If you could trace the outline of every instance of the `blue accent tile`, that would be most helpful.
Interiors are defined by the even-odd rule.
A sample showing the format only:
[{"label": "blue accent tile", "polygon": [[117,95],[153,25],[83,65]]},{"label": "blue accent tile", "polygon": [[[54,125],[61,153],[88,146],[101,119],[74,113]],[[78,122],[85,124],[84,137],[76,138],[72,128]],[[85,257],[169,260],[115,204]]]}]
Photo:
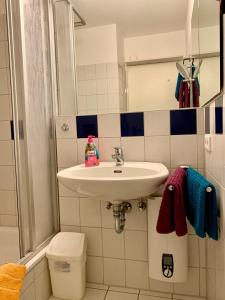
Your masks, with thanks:
[{"label": "blue accent tile", "polygon": [[171,135],[183,135],[196,134],[197,132],[197,124],[196,113],[196,109],[186,109],[184,110],[174,110],[170,111],[170,127]]},{"label": "blue accent tile", "polygon": [[223,134],[223,108],[221,107],[215,107],[215,133],[218,134]]},{"label": "blue accent tile", "polygon": [[89,136],[87,135],[92,135],[96,137],[98,137],[98,128],[97,119],[97,115],[89,115],[87,116],[78,116],[76,117],[77,131],[77,137],[80,138],[86,138]]},{"label": "blue accent tile", "polygon": [[208,106],[206,107],[205,108],[205,134],[210,134],[210,107]]},{"label": "blue accent tile", "polygon": [[140,113],[123,113],[120,115],[121,127],[121,135],[122,137],[139,136],[144,136],[144,115],[141,111]]}]

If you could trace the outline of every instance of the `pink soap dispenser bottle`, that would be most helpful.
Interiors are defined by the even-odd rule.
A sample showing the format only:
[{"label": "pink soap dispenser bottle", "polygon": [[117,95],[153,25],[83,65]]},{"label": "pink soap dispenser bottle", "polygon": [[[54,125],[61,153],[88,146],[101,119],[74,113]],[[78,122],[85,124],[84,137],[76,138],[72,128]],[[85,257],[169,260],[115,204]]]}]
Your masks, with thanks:
[{"label": "pink soap dispenser bottle", "polygon": [[99,165],[99,153],[97,148],[93,140],[94,136],[90,135],[89,137],[88,135],[88,141],[85,150],[85,165],[86,167],[97,166]]}]

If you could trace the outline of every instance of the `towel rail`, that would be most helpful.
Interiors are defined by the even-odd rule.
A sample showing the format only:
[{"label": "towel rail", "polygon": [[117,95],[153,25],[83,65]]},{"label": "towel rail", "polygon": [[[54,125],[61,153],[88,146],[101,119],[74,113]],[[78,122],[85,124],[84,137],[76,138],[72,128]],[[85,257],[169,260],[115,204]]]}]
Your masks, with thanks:
[{"label": "towel rail", "polygon": [[[174,191],[174,186],[173,185],[169,185],[168,188],[169,191]],[[206,192],[212,192],[212,188],[210,186],[206,188]]]}]

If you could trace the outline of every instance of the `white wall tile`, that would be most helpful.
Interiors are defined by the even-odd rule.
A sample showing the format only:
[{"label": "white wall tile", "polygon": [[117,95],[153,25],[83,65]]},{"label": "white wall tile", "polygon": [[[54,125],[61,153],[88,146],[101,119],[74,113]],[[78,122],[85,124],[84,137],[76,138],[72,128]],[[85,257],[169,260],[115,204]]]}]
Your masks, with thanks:
[{"label": "white wall tile", "polygon": [[0,114],[0,118],[1,122],[3,120],[10,120],[12,119],[12,115],[11,100],[11,96],[9,95],[0,95],[0,103],[1,107]]},{"label": "white wall tile", "polygon": [[107,85],[107,89],[109,94],[119,93],[119,79],[117,78],[110,78],[109,80],[108,78]]},{"label": "white wall tile", "polygon": [[35,288],[36,300],[48,300],[52,293],[51,288],[49,273],[48,269],[47,269],[39,275],[39,276],[35,281]]},{"label": "white wall tile", "polygon": [[197,136],[195,135],[174,135],[172,136],[171,137],[171,168],[175,168],[180,166],[181,165],[189,165],[195,168],[197,168]]},{"label": "white wall tile", "polygon": [[9,55],[8,42],[6,41],[4,42],[0,42],[0,68],[5,68],[9,67]]},{"label": "white wall tile", "polygon": [[206,288],[206,269],[200,269],[200,295],[201,297],[205,297],[207,296],[206,293],[207,293]]},{"label": "white wall tile", "polygon": [[0,214],[11,215],[16,215],[17,213],[17,196],[15,191],[0,191]]},{"label": "white wall tile", "polygon": [[36,300],[35,292],[35,288],[34,284],[32,284],[22,293],[21,298],[21,300]]},{"label": "white wall tile", "polygon": [[86,80],[85,66],[77,66],[76,69],[77,75],[77,79],[78,81],[82,80]]},{"label": "white wall tile", "polygon": [[77,83],[77,92],[78,96],[86,96],[86,88],[87,84],[86,81],[81,80],[83,81],[78,80]]},{"label": "white wall tile", "polygon": [[103,201],[102,199],[101,204],[101,209],[102,223],[102,227],[105,228],[114,228],[115,224],[112,212],[112,210],[110,210],[106,209],[107,201]]},{"label": "white wall tile", "polygon": [[10,121],[0,121],[0,140],[11,140],[11,130]]},{"label": "white wall tile", "polygon": [[197,114],[197,133],[200,134],[204,134],[204,109],[202,108],[200,108],[196,110]]},{"label": "white wall tile", "polygon": [[13,215],[0,215],[0,223],[2,226],[17,227],[18,225],[18,217]]},{"label": "white wall tile", "polygon": [[22,293],[33,283],[34,279],[34,274],[33,269],[31,270],[28,272],[27,272],[24,280],[23,285],[21,292]]},{"label": "white wall tile", "polygon": [[60,197],[59,201],[60,205],[60,223],[64,225],[69,225],[80,226],[80,219],[79,202],[80,204],[79,198],[64,197]]},{"label": "white wall tile", "polygon": [[156,162],[162,163],[168,167],[169,169],[170,167],[170,137],[168,136],[156,136],[152,137],[145,137],[145,161]]},{"label": "white wall tile", "polygon": [[101,227],[101,213],[100,202],[101,200],[85,198],[81,198],[80,201],[80,212],[81,226],[88,227]]},{"label": "white wall tile", "polygon": [[86,65],[85,68],[85,72],[86,80],[96,79],[94,78],[96,77],[95,70],[95,65]]},{"label": "white wall tile", "polygon": [[116,93],[112,94],[108,94],[108,111],[111,112],[119,112],[120,104],[120,98],[119,93]]},{"label": "white wall tile", "polygon": [[132,212],[126,214],[126,229],[129,230],[138,230],[147,231],[147,218],[146,211],[142,211],[140,212],[137,207],[137,202],[139,201],[133,200],[132,201],[128,201],[132,204]]},{"label": "white wall tile", "polygon": [[103,253],[102,248],[102,230],[103,229],[99,228],[81,227],[81,232],[85,233],[87,237],[87,255],[96,256],[102,256]]},{"label": "white wall tile", "polygon": [[89,95],[86,97],[87,105],[87,111],[93,113],[97,113],[97,96],[95,95]]},{"label": "white wall tile", "polygon": [[203,169],[204,169],[205,165],[205,159],[204,142],[204,135],[199,135],[197,136],[198,142],[197,146],[198,150],[197,149],[198,153],[198,168]]},{"label": "white wall tile", "polygon": [[163,111],[157,111],[145,112],[144,115],[144,120],[145,136],[158,135],[170,135],[170,112],[167,110]]},{"label": "white wall tile", "polygon": [[149,277],[148,268],[148,264],[147,262],[143,262],[137,261],[126,260],[126,286],[131,287],[137,288],[148,289],[149,287],[149,282],[148,275]]},{"label": "white wall tile", "polygon": [[103,64],[96,64],[95,69],[96,67],[96,78],[98,79],[102,79],[107,78],[107,64],[101,63]]},{"label": "white wall tile", "polygon": [[97,88],[96,84],[96,80],[87,80],[86,83],[86,95],[96,95],[96,88]]},{"label": "white wall tile", "polygon": [[150,279],[150,289],[154,291],[158,291],[166,293],[172,293],[173,291],[173,284],[168,282],[158,281],[160,280],[155,280],[151,278]]},{"label": "white wall tile", "polygon": [[108,90],[108,84],[107,79],[97,79],[96,84],[96,93],[99,94],[107,94]]},{"label": "white wall tile", "polygon": [[15,168],[12,166],[0,166],[0,190],[11,190],[11,191],[16,189],[16,183]]},{"label": "white wall tile", "polygon": [[119,76],[118,71],[118,64],[116,63],[108,63],[107,66],[107,77],[110,78],[117,78]]},{"label": "white wall tile", "polygon": [[61,223],[60,227],[60,231],[63,232],[81,232],[81,230],[80,226],[66,225],[62,225]]},{"label": "white wall tile", "polygon": [[102,231],[103,241],[103,255],[104,257],[117,258],[124,258],[124,233],[118,234],[116,233],[114,229],[104,229],[103,227]]},{"label": "white wall tile", "polygon": [[188,281],[184,283],[175,283],[174,286],[174,292],[178,294],[188,295],[199,296],[199,289],[200,283],[199,279],[200,279],[199,269],[197,268],[189,268],[188,273]]},{"label": "white wall tile", "polygon": [[148,260],[147,249],[147,232],[141,231],[130,231],[126,230],[125,233],[125,258],[127,259],[143,261],[147,261]]},{"label": "white wall tile", "polygon": [[7,40],[7,21],[6,14],[0,14],[0,41],[4,41]]},{"label": "white wall tile", "polygon": [[0,165],[13,165],[15,164],[14,149],[14,142],[12,141],[0,141]]},{"label": "white wall tile", "polygon": [[88,256],[87,259],[87,272],[86,270],[87,274],[87,280],[88,282],[99,283],[103,283],[103,259],[102,257],[98,257]]},{"label": "white wall tile", "polygon": [[224,297],[224,283],[225,281],[224,270],[216,270],[216,299],[222,300]]},{"label": "white wall tile", "polygon": [[144,137],[122,137],[121,140],[121,144],[123,149],[125,162],[126,161],[144,161]]},{"label": "white wall tile", "polygon": [[5,0],[1,0],[0,3],[0,14],[6,14],[6,5]]},{"label": "white wall tile", "polygon": [[198,261],[200,260],[199,253],[200,255],[199,248],[198,237],[195,235],[189,235],[188,238],[188,258],[189,266],[192,267],[198,267],[200,266],[200,262]]},{"label": "white wall tile", "polygon": [[207,295],[208,299],[216,299],[216,270],[214,269],[208,269],[207,272]]},{"label": "white wall tile", "polygon": [[62,168],[65,167],[71,167],[77,164],[77,140],[75,139],[58,139],[57,142],[57,152],[58,166]]},{"label": "white wall tile", "polygon": [[0,94],[9,94],[11,93],[10,80],[10,76],[9,69],[7,68],[3,68],[5,69],[0,69],[0,83],[1,81],[0,90]]},{"label": "white wall tile", "polygon": [[104,283],[107,284],[118,286],[125,286],[125,261],[123,260],[108,258],[104,258]]},{"label": "white wall tile", "polygon": [[85,111],[86,113],[87,107],[87,99],[86,95],[79,95],[78,94],[77,99],[78,113],[80,114]]},{"label": "white wall tile", "polygon": [[[56,135],[58,139],[69,138],[74,139],[77,137],[76,124],[76,118],[73,116],[60,116],[56,118]],[[69,130],[68,131],[64,131],[62,127],[64,125],[62,124],[67,124],[69,128]]]},{"label": "white wall tile", "polygon": [[97,95],[98,111],[100,113],[107,113],[108,111],[108,99],[107,95]]},{"label": "white wall tile", "polygon": [[99,137],[120,137],[120,115],[118,114],[100,114],[102,115],[98,115],[98,129]]},{"label": "white wall tile", "polygon": [[120,147],[121,145],[120,138],[99,138],[99,147],[100,157],[100,161],[114,161],[114,158],[113,160],[112,156],[115,152],[114,147]]}]

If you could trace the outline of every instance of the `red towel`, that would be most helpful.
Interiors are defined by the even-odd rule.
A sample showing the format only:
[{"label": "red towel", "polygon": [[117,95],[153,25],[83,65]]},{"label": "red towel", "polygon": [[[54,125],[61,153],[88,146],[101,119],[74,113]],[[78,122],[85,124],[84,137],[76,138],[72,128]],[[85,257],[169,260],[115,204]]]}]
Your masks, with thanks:
[{"label": "red towel", "polygon": [[[179,108],[186,108],[190,107],[190,90],[189,85],[187,82],[181,81],[180,85],[179,94]],[[196,80],[194,81],[193,82],[193,107],[199,107],[199,88]]]},{"label": "red towel", "polygon": [[[177,236],[182,236],[187,234],[187,229],[186,216],[184,195],[185,191],[186,174],[185,170],[181,168],[177,168],[169,177],[166,182],[165,187],[163,194],[162,201],[159,213],[157,224],[157,233],[167,234],[176,231]],[[172,192],[168,190],[169,185],[173,185],[174,189]]]}]

